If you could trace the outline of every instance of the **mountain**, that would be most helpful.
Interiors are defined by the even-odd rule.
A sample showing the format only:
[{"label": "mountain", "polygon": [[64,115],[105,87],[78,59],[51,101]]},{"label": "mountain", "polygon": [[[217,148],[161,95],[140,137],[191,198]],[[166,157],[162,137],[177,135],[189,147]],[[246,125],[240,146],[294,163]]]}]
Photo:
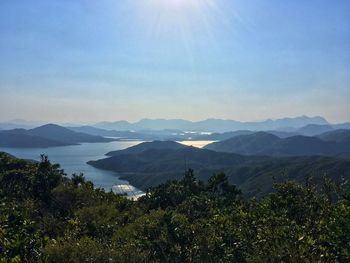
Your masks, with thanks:
[{"label": "mountain", "polygon": [[[205,140],[220,141],[229,139],[238,136],[243,135],[247,135],[256,133],[255,131],[245,130],[238,130],[238,131],[219,133],[214,133],[205,135],[201,135],[193,136],[192,140]],[[268,130],[267,133],[274,135],[280,138],[286,138],[298,135],[300,135],[299,133],[295,132],[290,132],[274,130]]]},{"label": "mountain", "polygon": [[146,136],[148,135],[130,131],[121,131],[109,130],[98,128],[91,126],[82,126],[78,127],[66,127],[72,131],[84,133],[97,136],[112,137],[120,138],[133,139],[144,139],[148,137]]},{"label": "mountain", "polygon": [[127,149],[121,154],[95,161],[90,161],[87,163],[97,168],[114,171],[120,174],[122,178],[127,180],[133,185],[143,190],[147,189],[169,180],[179,179],[187,168],[193,168],[197,177],[202,180],[206,180],[214,173],[225,172],[231,182],[242,188],[247,195],[252,195],[257,193],[259,188],[264,193],[271,191],[273,182],[272,175],[276,177],[276,180],[283,180],[287,178],[301,182],[305,181],[306,175],[314,174],[317,180],[321,180],[325,173],[331,178],[339,182],[342,176],[350,178],[350,160],[327,157],[285,157],[281,158],[261,156],[246,156],[229,153],[225,153],[191,147],[181,147],[178,149],[156,149],[159,142],[155,142],[155,147],[150,143],[147,144],[147,150],[141,151],[128,151]]},{"label": "mountain", "polygon": [[309,124],[305,126],[296,130],[296,133],[306,136],[313,136],[321,134],[326,132],[331,131],[334,129],[331,125],[323,125],[313,124]]},{"label": "mountain", "polygon": [[[314,155],[331,156],[342,154],[345,150],[342,146],[332,142],[326,142],[319,139],[315,137],[309,137],[300,135],[281,139],[268,147],[264,148],[261,152],[261,154],[273,156],[310,156]],[[348,153],[350,153],[350,149],[348,149]]]},{"label": "mountain", "polygon": [[319,135],[317,137],[324,141],[328,141],[335,142],[348,145],[350,149],[350,130],[344,129],[339,129],[341,130],[336,130],[327,132]]},{"label": "mountain", "polygon": [[138,132],[132,131],[124,131],[108,130],[91,126],[82,126],[78,127],[66,127],[69,129],[76,132],[81,132],[92,135],[97,135],[101,136],[117,138],[122,139],[147,140],[187,140],[190,136],[179,130],[151,130],[153,131],[147,130],[142,130]]},{"label": "mountain", "polygon": [[101,160],[87,162],[94,167],[121,172],[132,172],[153,173],[170,172],[181,173],[186,167],[190,167],[193,169],[198,170],[204,167],[218,167],[229,166],[229,165],[242,163],[245,157],[233,154],[221,153],[197,148],[189,146],[182,146],[178,149],[172,149],[156,148],[148,144],[148,149],[140,152],[138,151],[124,151],[124,154],[120,154]]},{"label": "mountain", "polygon": [[152,142],[145,142],[128,148],[123,150],[113,151],[106,154],[108,156],[117,156],[127,154],[135,154],[144,152],[148,150],[155,150],[153,149],[160,150],[174,150],[186,148],[186,146],[182,144],[176,142],[170,141],[154,141]]},{"label": "mountain", "polygon": [[[186,132],[179,130],[170,129],[160,130],[141,130],[137,132],[133,131],[123,131],[107,130],[90,126],[82,126],[78,127],[66,127],[73,131],[86,133],[92,135],[97,135],[109,137],[114,137],[122,139],[133,139],[153,141],[154,140],[171,140],[173,141],[190,140],[196,141],[201,140],[216,141],[220,141],[232,138],[241,135],[246,135],[255,133],[255,131],[247,130],[240,130],[228,132],[219,133],[217,132],[213,133],[191,132]],[[281,138],[285,138],[300,135],[300,133],[294,132],[289,132],[279,131],[273,130],[275,131],[266,131],[269,133],[277,136]]]},{"label": "mountain", "polygon": [[23,129],[17,129],[1,131],[0,134],[0,146],[5,147],[15,147],[19,148],[24,147],[50,147],[59,146],[72,145],[85,142],[110,142],[115,139],[110,139],[99,136],[93,136],[88,134],[76,132],[70,130],[61,126],[53,124],[48,124],[39,127],[27,130]]},{"label": "mountain", "polygon": [[286,138],[295,136],[300,135],[299,133],[295,132],[280,131],[276,130],[271,130],[273,131],[265,131],[268,133],[276,136],[280,138]]},{"label": "mountain", "polygon": [[247,135],[236,136],[227,140],[212,143],[204,147],[206,149],[222,152],[231,152],[246,155],[251,155],[262,154],[262,150],[268,148],[273,144],[274,144],[281,139],[274,135],[267,133],[263,132],[260,132]]},{"label": "mountain", "polygon": [[37,136],[49,139],[53,139],[66,143],[73,143],[73,144],[77,143],[88,142],[92,143],[97,142],[109,142],[114,140],[112,139],[105,138],[101,136],[95,136],[83,133],[77,132],[75,132],[61,126],[53,124],[47,124],[42,126],[32,129],[26,131],[26,134],[31,135]]},{"label": "mountain", "polygon": [[316,116],[318,117],[299,116],[301,117],[279,119],[275,120],[268,120],[260,122],[242,122],[233,120],[209,119],[195,122],[179,119],[168,120],[166,119],[144,119],[134,123],[130,123],[126,121],[108,122],[101,122],[94,125],[94,127],[106,129],[119,130],[133,130],[137,131],[144,130],[178,129],[184,131],[196,131],[219,132],[227,132],[241,130],[252,130],[254,131],[275,130],[286,127],[299,128],[309,124],[313,124],[324,125],[329,124],[324,118]]},{"label": "mountain", "polygon": [[335,124],[332,125],[334,129],[350,129],[350,122],[345,122],[347,123]]},{"label": "mountain", "polygon": [[44,148],[51,147],[64,146],[69,145],[69,144],[58,141],[40,137],[36,136],[29,135],[17,133],[12,133],[4,131],[0,131],[0,147],[22,148]]},{"label": "mountain", "polygon": [[203,148],[223,152],[228,152],[246,155],[257,155],[280,156],[304,156],[317,155],[332,156],[341,154],[342,155],[350,155],[350,150],[346,145],[335,142],[325,141],[315,137],[300,136],[294,136],[286,138],[280,138],[271,134],[263,132],[259,132],[254,134],[238,136],[227,140],[211,143]]}]

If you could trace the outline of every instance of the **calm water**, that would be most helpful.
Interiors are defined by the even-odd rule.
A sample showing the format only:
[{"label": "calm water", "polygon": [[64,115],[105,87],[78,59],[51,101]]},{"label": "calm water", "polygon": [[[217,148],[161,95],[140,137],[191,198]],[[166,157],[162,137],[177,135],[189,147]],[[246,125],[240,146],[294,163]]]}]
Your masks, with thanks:
[{"label": "calm water", "polygon": [[115,193],[120,191],[127,192],[129,196],[142,194],[142,192],[130,185],[127,181],[119,179],[118,174],[114,172],[97,169],[85,163],[88,161],[100,159],[106,157],[105,154],[110,151],[124,149],[135,145],[141,143],[141,141],[115,141],[117,142],[103,143],[84,143],[80,145],[69,146],[48,148],[38,148],[34,149],[22,148],[8,148],[0,147],[0,150],[11,154],[19,158],[37,160],[39,160],[41,154],[47,155],[52,163],[59,163],[65,171],[67,175],[83,173],[87,179],[93,182],[96,187],[104,188],[107,192],[112,189]]},{"label": "calm water", "polygon": [[217,141],[212,141],[204,140],[202,141],[178,141],[179,143],[189,146],[197,147],[198,148],[202,148],[208,144],[215,142]]},{"label": "calm water", "polygon": [[[136,197],[143,194],[143,192],[130,185],[127,181],[119,179],[118,174],[114,172],[97,169],[85,163],[91,160],[96,160],[106,158],[105,154],[110,151],[121,150],[141,143],[143,141],[115,141],[117,142],[103,143],[84,143],[80,145],[46,148],[8,148],[0,147],[0,151],[3,151],[13,155],[19,158],[36,160],[40,160],[40,155],[43,154],[47,155],[52,163],[59,163],[67,175],[83,173],[87,179],[93,182],[96,187],[104,188],[107,191],[112,190],[117,193],[124,192],[128,193],[129,196]],[[181,141],[181,143],[200,148],[213,141]]]}]

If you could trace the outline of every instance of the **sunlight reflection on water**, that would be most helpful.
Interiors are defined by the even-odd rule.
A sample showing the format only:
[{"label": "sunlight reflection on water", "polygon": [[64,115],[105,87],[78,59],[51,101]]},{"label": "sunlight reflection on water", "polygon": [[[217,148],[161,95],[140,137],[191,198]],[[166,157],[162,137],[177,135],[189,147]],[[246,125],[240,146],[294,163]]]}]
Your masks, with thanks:
[{"label": "sunlight reflection on water", "polygon": [[210,141],[206,140],[204,141],[179,141],[177,142],[188,146],[198,147],[196,148],[202,148],[207,145],[216,141]]}]

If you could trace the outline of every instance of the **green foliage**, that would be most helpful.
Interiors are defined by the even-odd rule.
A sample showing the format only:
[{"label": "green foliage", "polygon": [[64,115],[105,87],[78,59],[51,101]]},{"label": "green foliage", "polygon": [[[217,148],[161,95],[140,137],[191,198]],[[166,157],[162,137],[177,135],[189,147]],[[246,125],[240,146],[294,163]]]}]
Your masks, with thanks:
[{"label": "green foliage", "polygon": [[58,165],[52,165],[45,156],[40,163],[34,163],[15,159],[5,154],[0,154],[0,262],[350,262],[350,193],[345,191],[347,184],[346,178],[338,185],[324,176],[321,187],[310,178],[304,186],[291,181],[274,184],[274,192],[259,199],[244,199],[240,190],[230,184],[227,177],[223,174],[212,175],[206,183],[196,179],[192,170],[188,171],[181,180],[168,182],[149,190],[145,196],[136,201],[131,201],[124,197],[97,189],[81,175],[74,175],[70,178],[66,177]]}]

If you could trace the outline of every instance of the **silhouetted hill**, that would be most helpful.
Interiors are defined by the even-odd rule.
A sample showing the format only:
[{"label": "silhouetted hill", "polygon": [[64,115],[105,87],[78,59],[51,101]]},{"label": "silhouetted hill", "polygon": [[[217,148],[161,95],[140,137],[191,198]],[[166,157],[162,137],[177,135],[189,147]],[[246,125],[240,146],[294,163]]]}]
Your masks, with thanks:
[{"label": "silhouetted hill", "polygon": [[144,152],[144,151],[156,149],[161,150],[175,150],[185,148],[186,146],[182,144],[176,142],[170,141],[154,141],[152,142],[145,142],[128,148],[123,150],[113,151],[107,153],[106,155],[109,156],[114,156],[126,154],[135,154]]},{"label": "silhouetted hill", "polygon": [[[196,140],[204,140],[221,141],[233,138],[242,135],[247,135],[256,133],[256,131],[244,130],[239,130],[237,131],[228,132],[220,133],[214,133],[206,135],[201,135],[195,136],[191,139]],[[286,138],[294,136],[301,135],[300,134],[296,132],[292,132],[273,130],[266,131],[265,132],[276,136],[280,138]]]},{"label": "silhouetted hill", "polygon": [[313,136],[317,135],[333,130],[333,127],[330,125],[321,125],[313,124],[309,124],[297,130],[296,132],[301,135],[308,136]]},{"label": "silhouetted hill", "polygon": [[347,123],[335,124],[332,125],[334,129],[350,129],[350,122],[345,122]]},{"label": "silhouetted hill", "polygon": [[77,132],[75,132],[61,126],[53,124],[48,124],[32,129],[26,131],[26,134],[31,135],[38,136],[49,139],[54,139],[61,142],[68,143],[73,143],[92,142],[90,143],[99,142],[109,142],[114,140],[112,139],[105,138],[101,136],[95,136],[83,133]]},{"label": "silhouetted hill", "polygon": [[334,142],[328,142],[315,137],[300,136],[294,136],[282,139],[268,133],[260,132],[249,135],[245,135],[239,136],[226,140],[209,144],[203,148],[223,152],[228,152],[247,155],[258,155],[281,156],[304,156],[317,155],[332,156],[340,154],[342,155],[346,155],[350,154],[350,149],[342,144]]},{"label": "silhouetted hill", "polygon": [[68,129],[73,131],[78,132],[84,133],[97,136],[101,136],[114,137],[115,134],[113,133],[116,131],[102,129],[91,126],[81,126],[77,127],[65,127]]},{"label": "silhouetted hill", "polygon": [[0,146],[4,147],[29,148],[48,147],[61,146],[72,145],[84,142],[109,142],[114,140],[110,139],[99,136],[94,136],[87,134],[75,132],[63,127],[56,125],[52,124],[48,124],[30,130],[20,129],[6,130],[0,132]]},{"label": "silhouetted hill", "polygon": [[204,147],[206,149],[222,152],[230,152],[240,154],[248,155],[263,154],[264,149],[268,149],[277,142],[281,140],[280,138],[276,136],[269,133],[261,132],[253,133],[253,134],[237,136],[224,141],[216,142],[210,144]]},{"label": "silhouetted hill", "polygon": [[17,133],[12,133],[1,131],[0,134],[0,147],[23,148],[42,148],[60,146],[64,146],[69,145],[69,144],[53,140],[40,137],[36,136],[29,135]]},{"label": "silhouetted hill", "polygon": [[298,135],[300,136],[295,136],[282,139],[272,145],[263,149],[261,153],[263,154],[275,156],[306,156],[317,155],[332,156],[343,152],[343,148],[338,145],[334,143],[329,142],[325,142],[315,137],[309,137]]},{"label": "silhouetted hill", "polygon": [[249,158],[235,154],[223,153],[186,146],[179,149],[155,149],[149,146],[149,149],[141,152],[120,154],[107,158],[95,161],[89,161],[88,164],[101,169],[110,170],[121,173],[129,178],[133,178],[131,183],[139,186],[143,189],[156,185],[169,179],[175,179],[183,173],[186,169],[191,168],[202,176],[208,176],[223,169],[227,170],[234,165],[240,165],[243,163],[248,163],[252,160],[264,160],[264,157],[253,157]]},{"label": "silhouetted hill", "polygon": [[339,181],[342,176],[350,177],[350,161],[346,159],[339,159],[327,157],[290,157],[278,158],[262,156],[245,156],[229,153],[225,153],[191,147],[186,147],[178,149],[157,149],[150,147],[146,147],[150,149],[144,151],[117,155],[100,160],[87,162],[88,164],[101,169],[111,170],[120,173],[124,179],[141,189],[145,190],[151,186],[155,186],[168,180],[177,179],[180,177],[182,172],[189,168],[194,169],[198,177],[203,180],[207,179],[214,173],[225,172],[228,176],[230,181],[243,189],[249,195],[256,194],[259,188],[264,193],[271,191],[272,185],[272,174],[278,180],[289,178],[300,182],[305,180],[306,175],[315,174],[316,180],[320,180],[325,173],[330,177]]},{"label": "silhouetted hill", "polygon": [[238,155],[225,153],[221,153],[208,150],[204,150],[189,146],[185,146],[179,149],[161,149],[151,148],[141,152],[120,154],[101,160],[88,162],[89,164],[99,168],[121,172],[161,173],[165,172],[180,173],[187,167],[197,170],[200,170],[206,167],[215,168],[215,167],[219,168],[232,165],[233,164],[241,164],[245,159],[245,157]]},{"label": "silhouetted hill", "polygon": [[301,135],[296,132],[279,131],[268,131],[266,132],[276,136],[280,138],[286,138],[294,136]]},{"label": "silhouetted hill", "polygon": [[350,130],[344,129],[339,129],[341,130],[336,130],[324,133],[317,136],[319,138],[322,140],[327,141],[338,142],[338,143],[350,145]]}]

